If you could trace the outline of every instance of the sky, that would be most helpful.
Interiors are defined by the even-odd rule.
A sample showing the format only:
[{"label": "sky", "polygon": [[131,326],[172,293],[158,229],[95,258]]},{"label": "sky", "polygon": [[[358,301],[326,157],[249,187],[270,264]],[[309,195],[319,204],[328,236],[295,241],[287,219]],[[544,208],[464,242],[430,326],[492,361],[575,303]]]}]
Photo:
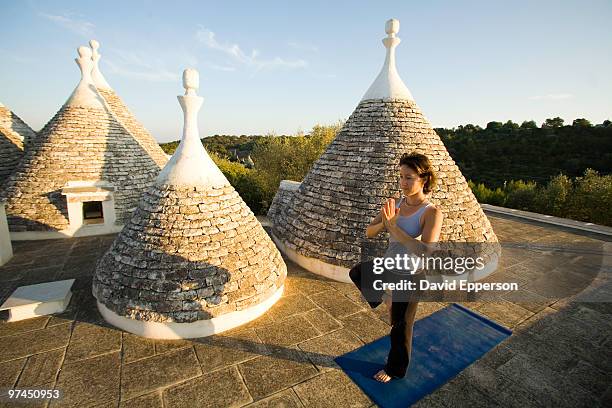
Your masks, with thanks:
[{"label": "sky", "polygon": [[35,130],[42,128],[65,102],[80,79],[75,50],[92,39],[100,41],[101,72],[139,120],[161,142],[181,139],[182,115],[176,96],[184,92],[180,78],[185,67],[195,68],[201,73],[198,94],[206,99],[199,115],[200,135],[227,134],[284,134],[307,133],[316,124],[332,124],[348,118],[378,73],[384,60],[384,24],[390,18],[400,19],[400,44],[396,50],[398,72],[433,127],[454,127],[471,123],[485,127],[488,121],[534,120],[540,125],[546,118],[560,116],[569,124],[575,118],[586,118],[595,124],[612,118],[612,1],[435,1],[234,1],[226,3],[217,1],[22,1],[0,0],[0,100]]}]

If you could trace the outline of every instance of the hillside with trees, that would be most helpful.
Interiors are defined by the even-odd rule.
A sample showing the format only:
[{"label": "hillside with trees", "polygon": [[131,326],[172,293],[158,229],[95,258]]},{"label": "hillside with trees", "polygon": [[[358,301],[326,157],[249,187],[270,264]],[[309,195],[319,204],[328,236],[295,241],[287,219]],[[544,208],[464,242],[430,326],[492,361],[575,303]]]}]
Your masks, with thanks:
[{"label": "hillside with trees", "polygon": [[[233,157],[232,150],[251,152],[259,139],[266,137],[266,136],[253,135],[251,136],[243,135],[239,136],[223,135],[214,135],[201,139],[208,152],[222,158],[229,159]],[[178,146],[179,140],[160,144],[163,150],[168,154],[172,154]]]},{"label": "hillside with trees", "polygon": [[468,179],[494,188],[503,186],[504,182],[518,179],[540,183],[546,183],[553,177],[561,173],[570,177],[580,177],[588,167],[602,174],[612,174],[612,123],[608,121],[596,126],[591,125],[586,119],[576,119],[570,126],[564,126],[561,118],[547,119],[540,128],[532,121],[526,121],[519,125],[513,122],[489,122],[485,128],[469,124],[450,129],[439,128],[435,129],[464,175]]},{"label": "hillside with trees", "polygon": [[[610,120],[593,126],[587,119],[577,119],[565,126],[562,118],[550,118],[539,127],[534,121],[526,121],[519,125],[513,122],[489,122],[485,128],[469,124],[450,129],[442,128],[435,129],[464,175],[477,198],[480,202],[520,209],[606,225],[612,225],[612,128]],[[316,160],[342,127],[342,122],[330,126],[317,125],[307,135],[283,136],[239,136],[217,135],[201,139],[210,155],[255,214],[266,214],[281,180],[285,179],[301,181]],[[239,162],[237,152],[250,155],[255,167],[250,169]],[[172,154],[178,145],[177,141],[160,145],[167,153]]]}]

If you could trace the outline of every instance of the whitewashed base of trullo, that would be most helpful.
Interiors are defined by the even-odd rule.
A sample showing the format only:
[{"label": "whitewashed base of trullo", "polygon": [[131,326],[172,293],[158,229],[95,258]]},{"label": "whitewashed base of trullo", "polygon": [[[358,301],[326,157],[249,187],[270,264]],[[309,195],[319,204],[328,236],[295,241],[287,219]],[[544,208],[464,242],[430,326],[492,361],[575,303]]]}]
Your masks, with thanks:
[{"label": "whitewashed base of trullo", "polygon": [[112,311],[100,302],[97,302],[98,309],[105,320],[114,326],[138,336],[155,339],[182,339],[204,337],[220,333],[242,325],[256,319],[262,315],[276,303],[281,298],[284,288],[284,284],[264,301],[256,305],[246,309],[232,312],[210,319],[197,321],[189,323],[179,323],[173,322],[167,323],[142,321],[121,316]]},{"label": "whitewashed base of trullo", "polygon": [[329,264],[317,259],[306,257],[287,247],[273,232],[269,234],[280,251],[282,253],[288,257],[289,259],[310,272],[336,281],[346,283],[352,283],[352,282],[349,276],[349,268],[343,267],[337,265]]},{"label": "whitewashed base of trullo", "polygon": [[6,215],[5,210],[5,203],[0,201],[0,266],[8,262],[12,258],[13,254],[11,239],[9,233]]},{"label": "whitewashed base of trullo", "polygon": [[69,280],[50,282],[20,287],[16,289],[0,308],[0,310],[9,310],[9,315],[8,322],[18,321],[51,314],[60,313],[66,310],[72,295],[70,289],[75,280],[70,278]]}]

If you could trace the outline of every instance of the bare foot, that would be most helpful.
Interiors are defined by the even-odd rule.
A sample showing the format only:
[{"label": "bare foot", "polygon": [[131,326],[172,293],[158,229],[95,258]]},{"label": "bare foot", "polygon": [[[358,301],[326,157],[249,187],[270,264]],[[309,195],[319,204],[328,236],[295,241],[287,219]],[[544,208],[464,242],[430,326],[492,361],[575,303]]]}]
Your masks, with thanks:
[{"label": "bare foot", "polygon": [[392,377],[387,374],[383,369],[376,373],[373,378],[380,382],[385,383],[389,382],[392,378]]}]

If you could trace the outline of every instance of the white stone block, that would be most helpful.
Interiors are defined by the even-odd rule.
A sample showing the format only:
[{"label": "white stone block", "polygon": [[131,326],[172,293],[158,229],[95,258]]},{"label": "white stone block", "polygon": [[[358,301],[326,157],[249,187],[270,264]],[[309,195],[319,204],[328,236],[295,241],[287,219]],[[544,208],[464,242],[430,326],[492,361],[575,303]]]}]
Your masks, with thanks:
[{"label": "white stone block", "polygon": [[0,310],[9,310],[9,322],[27,319],[50,314],[63,312],[69,304],[72,295],[71,288],[75,279],[49,282],[19,287],[13,293],[4,303],[0,308]]}]

